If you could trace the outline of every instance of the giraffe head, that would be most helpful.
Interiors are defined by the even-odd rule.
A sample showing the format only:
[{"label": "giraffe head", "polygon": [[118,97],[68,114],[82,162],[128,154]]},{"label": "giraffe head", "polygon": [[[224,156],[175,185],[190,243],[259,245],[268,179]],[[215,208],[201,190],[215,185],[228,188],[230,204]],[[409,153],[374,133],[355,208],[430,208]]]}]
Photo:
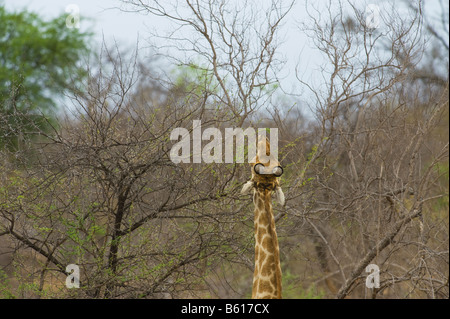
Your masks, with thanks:
[{"label": "giraffe head", "polygon": [[275,156],[270,151],[270,144],[268,139],[259,137],[256,156],[250,161],[252,177],[243,187],[241,193],[244,194],[248,192],[253,188],[256,191],[262,189],[267,189],[270,193],[275,192],[278,203],[283,207],[285,203],[285,199],[283,191],[281,189],[279,182],[279,178],[283,173],[283,169]]}]

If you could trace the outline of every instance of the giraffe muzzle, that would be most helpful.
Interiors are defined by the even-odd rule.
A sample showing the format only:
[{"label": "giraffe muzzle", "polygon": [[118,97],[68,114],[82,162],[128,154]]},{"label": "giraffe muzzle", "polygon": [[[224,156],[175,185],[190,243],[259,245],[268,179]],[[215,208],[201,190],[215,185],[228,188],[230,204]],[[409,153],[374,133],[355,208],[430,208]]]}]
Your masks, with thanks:
[{"label": "giraffe muzzle", "polygon": [[260,175],[265,174],[271,174],[277,177],[280,177],[283,173],[283,168],[280,166],[275,166],[274,168],[270,169],[269,167],[265,167],[263,164],[259,163],[254,166],[254,170],[256,174]]}]

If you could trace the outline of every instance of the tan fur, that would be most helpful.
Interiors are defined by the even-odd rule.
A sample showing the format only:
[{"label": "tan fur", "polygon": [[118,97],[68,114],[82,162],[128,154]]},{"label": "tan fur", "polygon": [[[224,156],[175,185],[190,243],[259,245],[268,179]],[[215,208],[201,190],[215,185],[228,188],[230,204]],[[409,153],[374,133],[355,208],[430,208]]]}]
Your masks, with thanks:
[{"label": "tan fur", "polygon": [[[282,298],[282,287],[281,282],[282,278],[280,262],[278,241],[272,207],[271,198],[272,193],[275,192],[281,205],[284,205],[284,195],[279,184],[279,178],[271,174],[265,174],[259,175],[254,172],[254,166],[259,163],[258,155],[251,166],[252,170],[252,179],[243,186],[242,193],[246,192],[253,188],[253,199],[255,207],[254,216],[255,238],[255,266],[253,280],[252,299],[278,299]],[[265,168],[271,169],[279,165],[278,161],[272,161],[264,164]],[[270,152],[270,145],[266,139],[266,153]],[[261,141],[258,145],[258,154],[260,154],[261,148]]]}]

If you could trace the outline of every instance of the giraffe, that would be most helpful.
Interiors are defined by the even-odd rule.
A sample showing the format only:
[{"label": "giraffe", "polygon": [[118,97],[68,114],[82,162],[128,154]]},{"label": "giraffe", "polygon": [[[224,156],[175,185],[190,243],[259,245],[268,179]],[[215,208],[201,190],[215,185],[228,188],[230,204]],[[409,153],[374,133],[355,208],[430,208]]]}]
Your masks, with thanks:
[{"label": "giraffe", "polygon": [[[268,139],[260,139],[258,136],[258,143],[256,157],[251,162],[251,166],[252,178],[244,184],[241,193],[244,194],[253,189],[253,200],[255,208],[254,215],[255,245],[255,263],[252,292],[252,299],[281,299],[282,288],[281,283],[281,270],[279,254],[279,248],[275,225],[275,221],[272,208],[271,198],[272,192],[274,192],[280,205],[284,206],[285,199],[279,183],[279,178],[282,174],[283,170],[279,163],[270,153],[270,145]],[[264,152],[264,146],[267,155],[271,160],[264,164],[260,162],[262,152]]]}]

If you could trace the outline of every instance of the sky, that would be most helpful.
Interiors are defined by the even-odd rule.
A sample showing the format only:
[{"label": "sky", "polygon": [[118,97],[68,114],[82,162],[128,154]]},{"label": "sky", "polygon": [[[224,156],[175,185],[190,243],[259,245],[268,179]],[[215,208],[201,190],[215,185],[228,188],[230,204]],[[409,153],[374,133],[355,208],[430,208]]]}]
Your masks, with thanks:
[{"label": "sky", "polygon": [[[141,40],[147,36],[148,27],[162,29],[169,28],[169,24],[165,23],[163,19],[159,19],[153,16],[144,15],[136,13],[123,12],[118,9],[121,5],[120,0],[2,0],[7,9],[19,10],[25,8],[28,10],[33,11],[47,18],[53,18],[61,14],[65,13],[65,9],[74,4],[79,8],[81,18],[80,23],[81,30],[89,29],[95,33],[99,41],[104,35],[107,40],[116,39],[128,45],[134,45],[138,36]],[[292,18],[299,18],[300,11],[294,9],[289,17],[292,24]],[[301,39],[287,39],[291,45],[301,44]],[[93,18],[93,21],[83,18]],[[292,33],[287,37],[294,36]]]},{"label": "sky", "polygon": [[[162,19],[152,16],[133,13],[122,12],[118,8],[122,3],[118,0],[21,0],[4,0],[3,2],[8,10],[20,10],[26,8],[27,10],[35,12],[48,19],[53,18],[61,14],[71,14],[65,11],[67,7],[74,4],[79,8],[80,18],[80,30],[88,30],[94,32],[95,38],[99,44],[104,38],[107,44],[116,41],[126,47],[134,47],[138,38],[141,46],[149,36],[148,30],[154,28],[165,31],[171,26]],[[302,18],[303,10],[297,6],[291,12],[284,27],[284,40],[280,52],[284,58],[288,63],[281,74],[288,86],[295,81],[295,68],[298,63],[305,66],[311,66],[313,60],[318,63],[317,57],[306,44],[307,40],[306,36],[301,34],[298,29],[296,23]]]},{"label": "sky", "polygon": [[[17,10],[26,9],[35,12],[48,19],[64,14],[68,15],[73,12],[65,12],[72,5],[76,5],[80,14],[80,29],[93,32],[97,43],[101,43],[103,38],[107,44],[116,41],[126,47],[134,48],[139,37],[141,50],[140,54],[144,56],[152,54],[145,50],[145,43],[149,36],[149,29],[156,29],[163,32],[170,30],[170,25],[162,18],[135,13],[123,12],[118,9],[122,2],[117,0],[0,0],[0,4],[4,3],[8,10]],[[279,75],[282,79],[281,83],[283,88],[288,92],[303,94],[299,89],[299,84],[296,78],[296,67],[300,77],[306,81],[313,80],[321,81],[321,76],[317,75],[324,61],[318,51],[312,47],[312,44],[304,33],[298,27],[300,22],[307,21],[307,16],[305,10],[305,0],[298,0],[286,19],[282,33],[284,40],[278,50],[287,62]],[[382,11],[389,7],[393,1],[383,0],[369,0],[369,3],[377,3]],[[426,1],[431,8],[436,8],[437,0]],[[322,0],[311,2],[317,7],[327,2]],[[332,3],[338,3],[333,0]]]},{"label": "sky", "polygon": [[[70,5],[75,5],[79,8],[80,18],[80,29],[93,31],[97,39],[101,41],[103,33],[107,39],[116,39],[128,44],[132,44],[139,33],[143,31],[143,25],[148,17],[121,12],[120,10],[114,9],[115,4],[119,4],[119,1],[93,0],[4,0],[5,8],[15,10],[26,9],[37,13],[46,18],[53,18],[61,14],[69,14],[73,12],[65,12],[66,8],[70,9]],[[92,20],[85,18],[91,18]]]}]

